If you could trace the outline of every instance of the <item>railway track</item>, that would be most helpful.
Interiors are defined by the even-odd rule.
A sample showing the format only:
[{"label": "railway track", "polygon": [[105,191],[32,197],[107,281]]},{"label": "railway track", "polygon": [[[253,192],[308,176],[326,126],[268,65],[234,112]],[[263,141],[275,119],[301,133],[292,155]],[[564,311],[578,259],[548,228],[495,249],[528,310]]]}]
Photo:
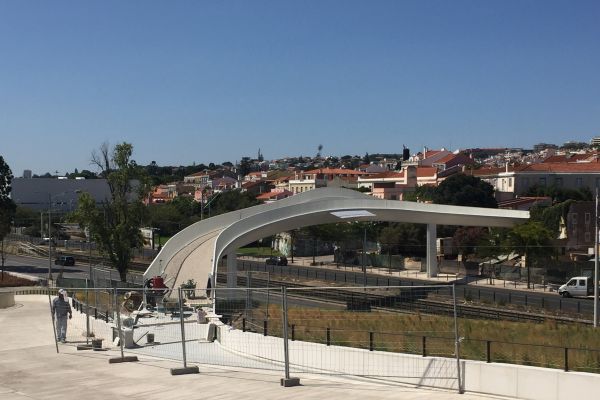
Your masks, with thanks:
[{"label": "railway track", "polygon": [[[302,291],[295,291],[294,295],[298,296],[301,292],[303,297],[324,301],[346,304],[348,309],[360,310],[364,311],[374,309],[396,312],[416,312],[437,315],[453,315],[454,309],[451,296],[445,296],[440,292],[441,286],[432,285],[428,287],[420,287],[416,289],[408,287],[395,294],[385,294],[383,289],[378,293],[364,293],[362,287],[357,287],[356,290],[345,288],[317,289]],[[457,304],[457,317],[467,318],[541,323],[550,320],[562,323],[569,323],[592,324],[592,320],[588,320],[515,310],[508,310],[465,303]],[[313,286],[297,283],[262,279],[252,276],[252,287],[261,288],[266,288],[267,284],[274,289],[280,287],[309,289]],[[244,276],[237,276],[238,287],[247,287],[247,278]],[[226,283],[226,274],[218,274],[217,283]]]}]

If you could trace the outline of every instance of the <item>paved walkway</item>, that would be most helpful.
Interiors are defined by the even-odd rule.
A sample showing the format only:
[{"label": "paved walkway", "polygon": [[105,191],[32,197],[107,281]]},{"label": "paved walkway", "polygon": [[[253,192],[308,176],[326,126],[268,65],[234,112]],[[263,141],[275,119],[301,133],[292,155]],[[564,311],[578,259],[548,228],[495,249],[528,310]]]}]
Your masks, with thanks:
[{"label": "paved walkway", "polygon": [[183,399],[238,399],[259,398],[263,400],[278,399],[407,399],[454,399],[469,400],[489,398],[470,394],[461,395],[451,392],[401,386],[347,378],[312,376],[302,377],[302,387],[282,388],[279,383],[280,373],[272,373],[268,371],[200,365],[200,375],[170,376],[169,368],[181,366],[173,362],[141,355],[138,363],[109,364],[107,360],[118,353],[78,351],[72,346],[59,345],[60,354],[56,353],[48,309],[48,297],[33,296],[16,296],[17,306],[0,310],[0,400],[49,399],[67,400],[72,399],[142,399],[146,400]]}]

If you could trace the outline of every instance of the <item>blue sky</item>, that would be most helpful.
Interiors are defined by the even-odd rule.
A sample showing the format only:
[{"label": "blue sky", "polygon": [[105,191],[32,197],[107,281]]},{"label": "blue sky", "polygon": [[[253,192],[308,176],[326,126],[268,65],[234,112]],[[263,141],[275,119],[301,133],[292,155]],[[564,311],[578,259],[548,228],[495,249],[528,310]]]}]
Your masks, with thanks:
[{"label": "blue sky", "polygon": [[64,1],[0,0],[0,151],[18,177],[26,167],[37,173],[90,169],[90,153],[102,143],[132,142],[137,163],[169,165],[231,161],[256,154],[259,147],[267,159],[295,155],[314,155],[321,143],[325,155],[401,152],[403,143],[415,151],[421,148],[528,147],[541,141],[560,144],[568,140],[588,141],[600,131],[600,1],[568,1],[446,1],[356,1],[344,0],[282,1]]}]

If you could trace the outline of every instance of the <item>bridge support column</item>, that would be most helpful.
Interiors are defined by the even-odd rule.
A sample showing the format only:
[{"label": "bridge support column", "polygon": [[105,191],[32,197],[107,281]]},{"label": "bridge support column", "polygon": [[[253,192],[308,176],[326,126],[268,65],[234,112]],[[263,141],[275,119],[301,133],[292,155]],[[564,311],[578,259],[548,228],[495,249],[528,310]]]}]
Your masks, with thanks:
[{"label": "bridge support column", "polygon": [[237,285],[237,268],[236,251],[234,250],[227,253],[226,257],[227,261],[227,288],[235,288]]},{"label": "bridge support column", "polygon": [[436,241],[437,237],[437,224],[427,224],[427,243],[426,247],[427,253],[426,252],[427,272],[427,277],[436,277],[438,274]]}]

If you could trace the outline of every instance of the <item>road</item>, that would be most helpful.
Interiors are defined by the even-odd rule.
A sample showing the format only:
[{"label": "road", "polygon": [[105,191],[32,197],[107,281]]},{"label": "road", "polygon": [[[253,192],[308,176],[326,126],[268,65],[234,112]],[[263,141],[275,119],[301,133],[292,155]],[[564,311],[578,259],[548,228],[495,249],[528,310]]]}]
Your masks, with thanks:
[{"label": "road", "polygon": [[[90,264],[76,262],[76,266],[67,266],[55,265],[53,260],[52,265],[52,271],[53,279],[56,279],[62,269],[64,278],[75,279],[92,279],[98,281],[103,281],[120,280],[116,270],[96,265],[92,266],[93,272],[90,276]],[[6,255],[4,270],[8,272],[20,273],[39,278],[45,281],[48,277],[49,260],[46,258],[41,258],[26,256]],[[128,274],[128,282],[139,284],[143,283],[143,278],[140,273],[132,272]]]}]

